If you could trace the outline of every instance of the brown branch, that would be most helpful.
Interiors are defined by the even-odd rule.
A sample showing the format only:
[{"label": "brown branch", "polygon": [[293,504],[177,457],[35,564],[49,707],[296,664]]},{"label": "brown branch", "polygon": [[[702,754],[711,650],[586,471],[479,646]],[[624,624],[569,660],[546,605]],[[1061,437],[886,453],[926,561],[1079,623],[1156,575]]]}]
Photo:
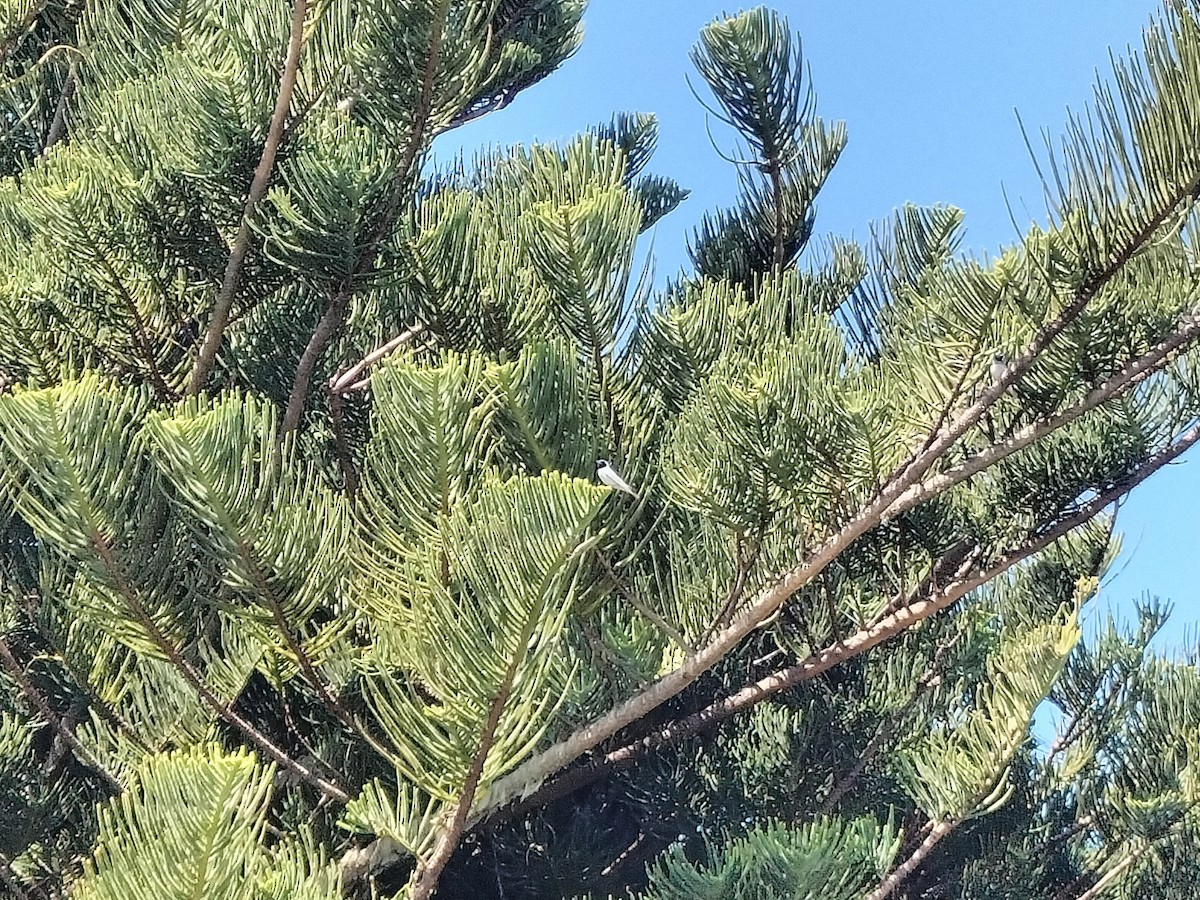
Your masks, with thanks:
[{"label": "brown branch", "polygon": [[282,606],[272,590],[249,545],[240,536],[235,539],[237,550],[249,569],[255,586],[267,605],[289,651],[296,660],[301,670],[328,710],[352,733],[358,735],[385,760],[392,762],[394,757],[351,715],[334,694],[328,683],[317,670],[310,657],[290,628]]},{"label": "brown branch", "polygon": [[426,330],[423,324],[418,323],[410,327],[374,350],[357,363],[332,378],[329,387],[332,394],[340,394],[365,388],[367,379],[358,380],[364,370],[402,346],[410,342]]},{"label": "brown branch", "polygon": [[655,748],[705,730],[779,692],[801,684],[899,634],[940,611],[1095,517],[1098,513],[1200,440],[1200,423],[1189,430],[1173,444],[1153,456],[1125,481],[1104,492],[1068,517],[997,560],[988,567],[968,575],[965,568],[974,558],[969,556],[952,582],[941,588],[934,585],[934,592],[922,600],[892,605],[896,610],[845,640],[832,644],[802,661],[764,677],[690,715],[661,727],[647,736],[609,752],[591,764],[569,770],[522,799],[509,803],[494,802],[476,818],[476,822],[489,812],[488,822],[508,820],[570,793],[607,775],[610,771],[625,768]]},{"label": "brown branch", "polygon": [[121,794],[124,789],[121,783],[78,739],[73,732],[54,711],[47,700],[27,676],[12,652],[6,640],[0,636],[0,658],[24,694],[37,709],[42,718],[46,721],[59,737],[73,752],[80,762],[97,772],[108,787],[115,794]]},{"label": "brown branch", "polygon": [[[459,800],[450,818],[444,827],[430,856],[419,863],[413,881],[412,900],[426,900],[435,892],[442,872],[456,849],[467,824],[467,819],[473,804],[487,756],[494,743],[495,732],[515,680],[522,653],[518,651],[514,653],[484,721],[476,754],[467,773]],[[521,642],[517,646],[523,649],[527,642],[527,634]],[[525,631],[530,633],[533,622],[531,617]]]},{"label": "brown branch", "polygon": [[345,482],[345,492],[350,499],[356,498],[360,484],[360,478],[349,445],[345,430],[344,410],[345,396],[344,392],[331,391],[329,401],[330,420],[333,434],[335,454]]},{"label": "brown branch", "polygon": [[324,779],[294,760],[252,724],[214,694],[196,669],[183,656],[177,645],[160,629],[127,580],[106,539],[97,531],[92,531],[89,538],[113,580],[119,594],[147,634],[210,709],[243,732],[250,740],[272,759],[318,789],[326,797],[344,804],[351,798],[346,790]]},{"label": "brown branch", "polygon": [[343,322],[350,300],[352,290],[349,279],[335,294],[322,315],[299,360],[279,434],[280,439],[298,428],[303,411],[311,379],[317,363]]},{"label": "brown branch", "polygon": [[905,878],[915,870],[941,840],[953,830],[957,822],[951,819],[945,819],[932,824],[925,839],[903,863],[895,869],[867,896],[864,900],[885,900]]},{"label": "brown branch", "polygon": [[230,312],[252,236],[252,221],[258,206],[265,195],[274,166],[297,79],[308,0],[295,0],[288,44],[278,92],[262,154],[254,173],[243,211],[241,222],[228,259],[220,288],[213,306],[209,326],[193,369],[187,391],[188,396],[198,394],[214,364],[225,331],[229,324]]},{"label": "brown branch", "polygon": [[392,194],[378,226],[360,253],[350,273],[335,292],[299,360],[280,431],[281,436],[296,430],[300,423],[313,373],[317,363],[342,324],[355,288],[355,282],[373,262],[383,240],[391,228],[400,209],[401,197],[422,146],[432,110],[433,89],[442,49],[448,0],[443,1],[430,36],[429,51],[411,127],[403,157],[392,180]]},{"label": "brown branch", "polygon": [[1146,242],[1174,210],[1195,188],[1200,179],[1195,179],[1177,193],[1120,248],[1105,268],[1088,279],[1079,288],[1074,299],[1050,322],[1039,329],[1020,358],[1011,363],[1006,374],[993,384],[936,439],[896,469],[877,496],[816,548],[800,565],[783,574],[776,584],[763,590],[741,617],[686,660],[678,668],[551,747],[534,756],[494,785],[482,814],[507,804],[514,796],[525,793],[529,784],[537,784],[679,693],[733,649],[743,638],[773,615],[791,597],[843,553],[856,539],[881,521],[885,512],[913,485],[967,432],[1011,385],[1027,371],[1045,348],[1075,320],[1088,304]]},{"label": "brown branch", "polygon": [[66,134],[66,112],[76,87],[76,68],[75,63],[71,63],[50,125],[43,146],[43,155],[47,154]]},{"label": "brown branch", "polygon": [[1093,900],[1106,890],[1116,880],[1124,875],[1126,871],[1140,860],[1152,847],[1152,843],[1146,843],[1126,857],[1110,869],[1102,876],[1087,890],[1078,896],[1077,900]]}]

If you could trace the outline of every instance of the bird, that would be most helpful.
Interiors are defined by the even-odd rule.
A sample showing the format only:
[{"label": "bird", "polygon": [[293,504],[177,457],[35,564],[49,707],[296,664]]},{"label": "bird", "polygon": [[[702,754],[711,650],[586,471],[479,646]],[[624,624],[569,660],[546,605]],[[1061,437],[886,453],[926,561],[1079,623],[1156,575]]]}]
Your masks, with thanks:
[{"label": "bird", "polygon": [[637,500],[638,494],[610,464],[606,459],[597,459],[597,475],[602,483],[617,491],[624,492]]},{"label": "bird", "polygon": [[990,367],[990,375],[993,383],[997,383],[1009,374],[1009,363],[1005,356],[1001,353],[997,352],[993,357]]}]

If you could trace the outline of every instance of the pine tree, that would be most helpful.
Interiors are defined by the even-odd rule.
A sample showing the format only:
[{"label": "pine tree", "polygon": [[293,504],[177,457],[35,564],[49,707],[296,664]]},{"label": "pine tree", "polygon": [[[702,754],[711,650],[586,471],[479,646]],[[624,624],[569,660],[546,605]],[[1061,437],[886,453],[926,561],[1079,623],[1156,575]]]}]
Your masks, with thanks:
[{"label": "pine tree", "polygon": [[[1084,640],[1079,619],[1116,551],[1114,508],[1131,489],[1200,439],[1196,243],[1200,158],[1200,3],[1172,0],[1042,161],[1051,216],[993,262],[959,253],[961,214],[951,207],[901,209],[869,245],[813,241],[815,200],[847,140],[844,126],[821,120],[798,40],[780,15],[760,8],[711,22],[692,53],[711,114],[733,128],[739,202],[706,218],[689,243],[691,266],[660,291],[634,263],[638,237],[687,196],[671,178],[647,171],[658,131],[652,115],[621,115],[566,144],[519,147],[434,170],[427,153],[437,135],[502,107],[565,60],[581,40],[582,0],[189,0],[13,0],[0,21],[4,120],[0,216],[0,879],[14,898],[493,896],[1055,898],[1192,896],[1200,796],[1200,660],[1150,652],[1167,612],[1152,603]],[[1040,747],[1030,724],[1046,698],[1058,712],[1059,737]],[[596,459],[609,459],[636,489],[632,497],[597,482]]]}]

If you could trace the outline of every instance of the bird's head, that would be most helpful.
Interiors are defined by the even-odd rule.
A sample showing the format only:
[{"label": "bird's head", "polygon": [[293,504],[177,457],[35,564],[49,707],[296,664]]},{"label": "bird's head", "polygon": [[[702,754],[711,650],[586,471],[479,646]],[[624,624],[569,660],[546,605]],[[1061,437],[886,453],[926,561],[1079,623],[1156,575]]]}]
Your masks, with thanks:
[{"label": "bird's head", "polygon": [[598,459],[596,462],[597,469],[609,467],[609,462],[605,459]]},{"label": "bird's head", "polygon": [[1006,358],[1003,353],[996,352],[993,357],[993,362],[1002,364],[1006,364]]}]

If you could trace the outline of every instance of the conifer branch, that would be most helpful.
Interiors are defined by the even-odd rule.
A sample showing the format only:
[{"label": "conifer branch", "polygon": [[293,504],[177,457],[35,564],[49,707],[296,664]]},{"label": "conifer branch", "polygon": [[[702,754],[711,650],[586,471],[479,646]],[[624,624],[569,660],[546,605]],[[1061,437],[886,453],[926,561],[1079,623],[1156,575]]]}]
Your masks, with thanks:
[{"label": "conifer branch", "polygon": [[[484,721],[478,747],[466,776],[459,799],[430,856],[419,863],[413,882],[412,900],[428,900],[436,890],[441,874],[457,847],[466,828],[469,814],[473,805],[487,756],[494,744],[496,730],[514,684],[522,654],[518,650],[511,659]],[[531,617],[517,647],[524,648],[533,629],[534,622]]]},{"label": "conifer branch", "polygon": [[403,194],[426,137],[426,131],[432,111],[433,92],[442,50],[449,0],[442,0],[431,32],[426,63],[412,124],[402,158],[392,179],[392,194],[379,223],[359,255],[351,272],[334,293],[298,362],[280,432],[281,437],[296,430],[299,426],[316,364],[343,323],[358,278],[362,277],[373,264],[381,244],[390,231],[400,209]]},{"label": "conifer branch", "polygon": [[571,769],[516,802],[494,801],[473,820],[505,821],[571,793],[617,769],[623,769],[656,748],[709,729],[725,719],[754,706],[777,693],[804,683],[896,636],[946,608],[1084,524],[1200,440],[1200,424],[1195,425],[1170,446],[1152,456],[1126,480],[1095,497],[1076,512],[990,564],[969,574],[974,557],[967,557],[948,585],[934,588],[924,599],[888,604],[895,611],[844,640],[837,641],[796,664],[777,671],[689,715],[661,727],[646,736],[609,752],[590,764]]},{"label": "conifer branch", "polygon": [[[151,748],[124,717],[120,716],[109,702],[98,693],[87,678],[77,669],[70,656],[59,642],[54,634],[44,627],[32,610],[27,610],[27,618],[40,637],[55,654],[58,661],[81,689],[87,694],[92,705],[111,724],[127,736],[132,743],[145,753],[153,752]],[[35,594],[30,600],[36,601],[40,595]]]},{"label": "conifer branch", "polygon": [[1056,337],[1064,331],[1135,254],[1200,183],[1200,175],[1172,195],[1117,252],[1106,267],[1082,282],[1073,299],[1055,318],[1038,330],[1020,357],[1011,364],[1003,377],[995,382],[936,439],[896,469],[877,496],[811,552],[804,562],[783,574],[774,585],[764,590],[749,606],[744,614],[671,672],[549,748],[532,757],[495,784],[483,814],[506,804],[514,796],[527,792],[529,784],[537,784],[679,693],[706,672],[838,557],[863,534],[880,523],[890,507],[936,463],[1031,366]]},{"label": "conifer branch", "polygon": [[76,756],[80,762],[97,773],[113,794],[121,794],[124,788],[120,781],[80,742],[73,732],[54,711],[45,697],[27,676],[12,652],[5,638],[0,637],[0,657],[11,676],[31,703],[35,706],[39,714]]},{"label": "conifer branch", "polygon": [[818,807],[815,814],[819,816],[831,814],[842,798],[854,788],[867,768],[895,733],[905,716],[909,714],[928,691],[940,684],[942,673],[941,659],[953,641],[947,642],[943,641],[936,649],[931,665],[914,686],[904,704],[882,719],[853,766],[834,786]]},{"label": "conifer branch", "polygon": [[598,550],[597,557],[609,581],[621,596],[638,612],[658,628],[661,632],[678,646],[691,653],[694,649],[681,632],[647,604],[635,595],[623,582],[613,568],[606,555]]},{"label": "conifer branch", "polygon": [[1200,336],[1200,319],[1190,318],[1183,327],[1174,332],[1145,354],[1128,362],[1120,371],[1090,391],[1081,401],[1054,415],[1027,425],[1002,442],[990,446],[942,474],[915,485],[899,498],[883,517],[883,521],[889,521],[927,499],[943,492],[1066,425],[1109,400],[1121,395],[1160,369],[1169,356]]},{"label": "conifer branch", "polygon": [[238,536],[235,541],[238,552],[249,569],[253,582],[270,610],[274,621],[289,651],[296,660],[305,677],[330,713],[352,733],[358,735],[382,758],[391,762],[393,758],[390,752],[357,721],[337,698],[329,684],[317,670],[311,658],[289,626],[284,610],[261,569],[249,545]]},{"label": "conifer branch", "polygon": [[38,0],[30,6],[26,13],[13,29],[0,46],[0,65],[6,62],[9,56],[33,27],[34,23],[46,7],[48,0]]},{"label": "conifer branch", "polygon": [[941,840],[951,832],[958,823],[951,819],[944,819],[932,824],[927,835],[923,841],[903,863],[894,870],[867,896],[864,900],[885,900],[905,878],[915,870]]},{"label": "conifer branch", "polygon": [[221,285],[212,309],[208,328],[191,375],[186,394],[194,395],[200,392],[213,366],[229,321],[232,306],[252,237],[252,222],[259,204],[266,193],[280,145],[298,74],[308,0],[295,0],[289,38],[278,92],[262,154],[255,170],[242,214],[240,226],[229,255]]},{"label": "conifer branch", "polygon": [[293,759],[251,723],[213,693],[200,674],[182,654],[176,643],[166,635],[154,620],[129,583],[106,538],[96,530],[89,533],[89,540],[112,578],[118,592],[143,629],[181,675],[193,688],[210,709],[238,729],[272,759],[318,789],[326,797],[344,804],[351,798],[344,789],[322,778]]},{"label": "conifer branch", "polygon": [[[30,895],[24,891],[16,879],[15,873],[12,870],[10,861],[4,853],[0,851],[0,878],[11,893],[14,900],[29,900]],[[39,895],[44,898],[46,897],[44,892],[39,891]]]}]

